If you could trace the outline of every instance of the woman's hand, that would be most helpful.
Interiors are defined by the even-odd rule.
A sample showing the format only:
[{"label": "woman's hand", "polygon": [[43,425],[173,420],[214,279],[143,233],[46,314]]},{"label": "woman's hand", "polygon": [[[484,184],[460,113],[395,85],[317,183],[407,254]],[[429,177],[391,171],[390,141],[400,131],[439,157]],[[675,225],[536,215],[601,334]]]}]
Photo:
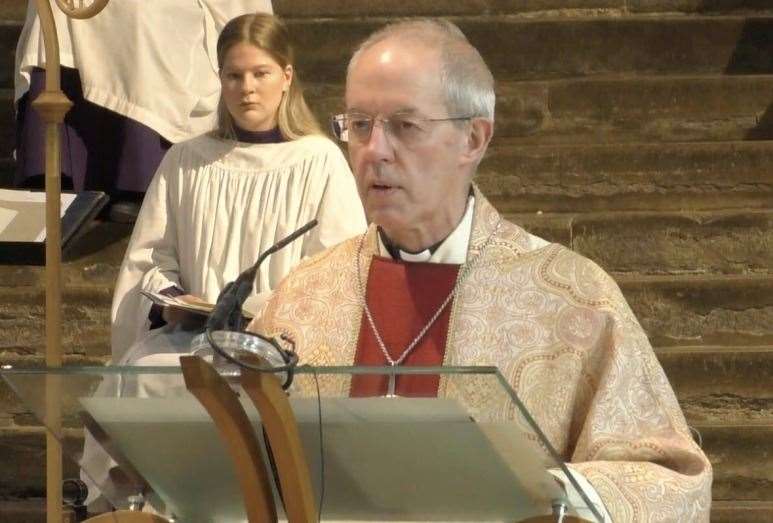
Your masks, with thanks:
[{"label": "woman's hand", "polygon": [[[162,317],[165,322],[172,327],[180,324],[185,330],[191,330],[203,325],[206,318],[205,314],[192,312],[178,307],[170,306],[165,306],[162,311]],[[188,294],[183,294],[174,298],[178,300],[187,303],[193,304],[210,305],[206,301],[197,296]]]}]

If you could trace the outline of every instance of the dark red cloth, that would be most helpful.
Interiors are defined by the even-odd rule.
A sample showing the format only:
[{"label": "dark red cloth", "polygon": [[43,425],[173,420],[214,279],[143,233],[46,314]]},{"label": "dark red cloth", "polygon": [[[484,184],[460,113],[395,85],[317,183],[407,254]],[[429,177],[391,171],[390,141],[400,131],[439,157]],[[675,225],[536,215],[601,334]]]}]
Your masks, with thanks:
[{"label": "dark red cloth", "polygon": [[[366,289],[367,302],[375,323],[391,357],[396,360],[432,317],[454,287],[460,265],[450,264],[403,262],[375,256],[370,267]],[[441,366],[444,358],[449,319],[453,304],[452,300],[418,344],[408,355],[402,366]],[[354,365],[371,366],[388,365],[366,317],[363,312]],[[403,396],[433,397],[437,394],[439,376],[396,376],[396,394]],[[369,375],[353,376],[351,394],[356,397],[385,395],[387,391],[388,381],[387,376]]]}]

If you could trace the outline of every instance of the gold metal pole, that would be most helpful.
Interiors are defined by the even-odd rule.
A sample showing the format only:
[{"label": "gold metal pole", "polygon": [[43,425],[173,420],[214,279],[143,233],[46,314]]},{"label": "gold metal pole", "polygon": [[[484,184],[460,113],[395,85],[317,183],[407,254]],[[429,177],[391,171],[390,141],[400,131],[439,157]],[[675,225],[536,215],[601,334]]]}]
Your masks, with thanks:
[{"label": "gold metal pole", "polygon": [[[45,359],[47,367],[60,367],[62,363],[61,336],[61,183],[59,128],[72,104],[62,92],[60,86],[60,59],[57,33],[52,10],[49,0],[35,0],[44,41],[46,64],[46,89],[33,101],[32,105],[46,125],[45,146],[46,232],[46,317],[45,321],[46,343]],[[61,433],[60,386],[56,379],[48,379],[46,383],[46,424],[48,428],[46,443],[46,469],[47,523],[59,523],[63,522],[62,499],[62,447],[56,436]],[[109,0],[96,0],[88,7],[80,0],[79,7],[75,7],[71,0],[66,3],[56,0],[59,8],[69,16],[87,18],[98,14]]]},{"label": "gold metal pole", "polygon": [[[61,343],[61,283],[60,158],[59,127],[72,104],[60,90],[60,67],[58,41],[51,7],[47,0],[35,0],[43,33],[46,57],[46,89],[32,104],[46,125],[45,167],[46,209],[46,316],[45,320],[46,346],[45,362],[48,367],[60,367],[62,362]],[[62,497],[62,447],[55,435],[61,431],[61,414],[59,402],[59,384],[47,378],[46,385],[46,491],[46,523],[59,523],[63,522]]]}]

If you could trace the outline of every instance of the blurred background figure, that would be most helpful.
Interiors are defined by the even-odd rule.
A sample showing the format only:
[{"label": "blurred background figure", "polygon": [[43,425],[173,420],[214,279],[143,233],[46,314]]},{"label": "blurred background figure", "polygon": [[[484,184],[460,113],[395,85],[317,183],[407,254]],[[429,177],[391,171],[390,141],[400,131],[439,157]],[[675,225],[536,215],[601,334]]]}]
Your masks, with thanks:
[{"label": "blurred background figure", "polygon": [[[272,11],[271,0],[170,0],[148,4],[135,0],[112,0],[98,16],[83,21],[67,18],[57,7],[53,9],[61,49],[62,89],[74,104],[62,129],[62,189],[105,191],[111,198],[109,217],[115,221],[134,222],[144,193],[169,146],[215,128],[219,88],[216,43],[220,31],[227,21],[241,14]],[[15,100],[17,108],[16,151],[17,166],[14,183],[18,187],[43,188],[43,168],[44,126],[30,104],[45,87],[45,58],[42,34],[34,0],[29,0],[24,26],[16,50]]]}]

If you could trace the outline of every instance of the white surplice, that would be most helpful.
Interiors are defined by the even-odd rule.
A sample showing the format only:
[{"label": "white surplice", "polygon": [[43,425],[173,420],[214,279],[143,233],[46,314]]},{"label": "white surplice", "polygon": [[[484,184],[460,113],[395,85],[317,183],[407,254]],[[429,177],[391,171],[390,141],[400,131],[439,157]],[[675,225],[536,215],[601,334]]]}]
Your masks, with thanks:
[{"label": "white surplice", "polygon": [[301,259],[364,231],[366,227],[364,214],[348,164],[337,146],[322,136],[310,136],[280,144],[247,144],[225,141],[206,134],[172,147],[163,160],[147,192],[117,281],[112,310],[112,353],[114,362],[120,361],[127,349],[148,330],[149,300],[140,295],[139,290],[158,291],[174,286],[213,303],[222,288],[255,262],[260,253],[313,219],[318,219],[319,226],[267,259],[260,269],[248,307],[252,311]]},{"label": "white surplice", "polygon": [[[56,5],[52,5],[60,49],[61,65],[79,70],[85,98],[91,102],[144,124],[172,142],[179,142],[215,128],[217,105],[220,93],[216,49],[217,38],[224,25],[232,18],[245,13],[272,12],[271,0],[111,0],[102,12],[88,20],[75,20],[67,17]],[[29,0],[26,19],[16,50],[15,100],[19,99],[30,87],[30,72],[33,67],[46,67],[42,32],[34,1]]]}]

